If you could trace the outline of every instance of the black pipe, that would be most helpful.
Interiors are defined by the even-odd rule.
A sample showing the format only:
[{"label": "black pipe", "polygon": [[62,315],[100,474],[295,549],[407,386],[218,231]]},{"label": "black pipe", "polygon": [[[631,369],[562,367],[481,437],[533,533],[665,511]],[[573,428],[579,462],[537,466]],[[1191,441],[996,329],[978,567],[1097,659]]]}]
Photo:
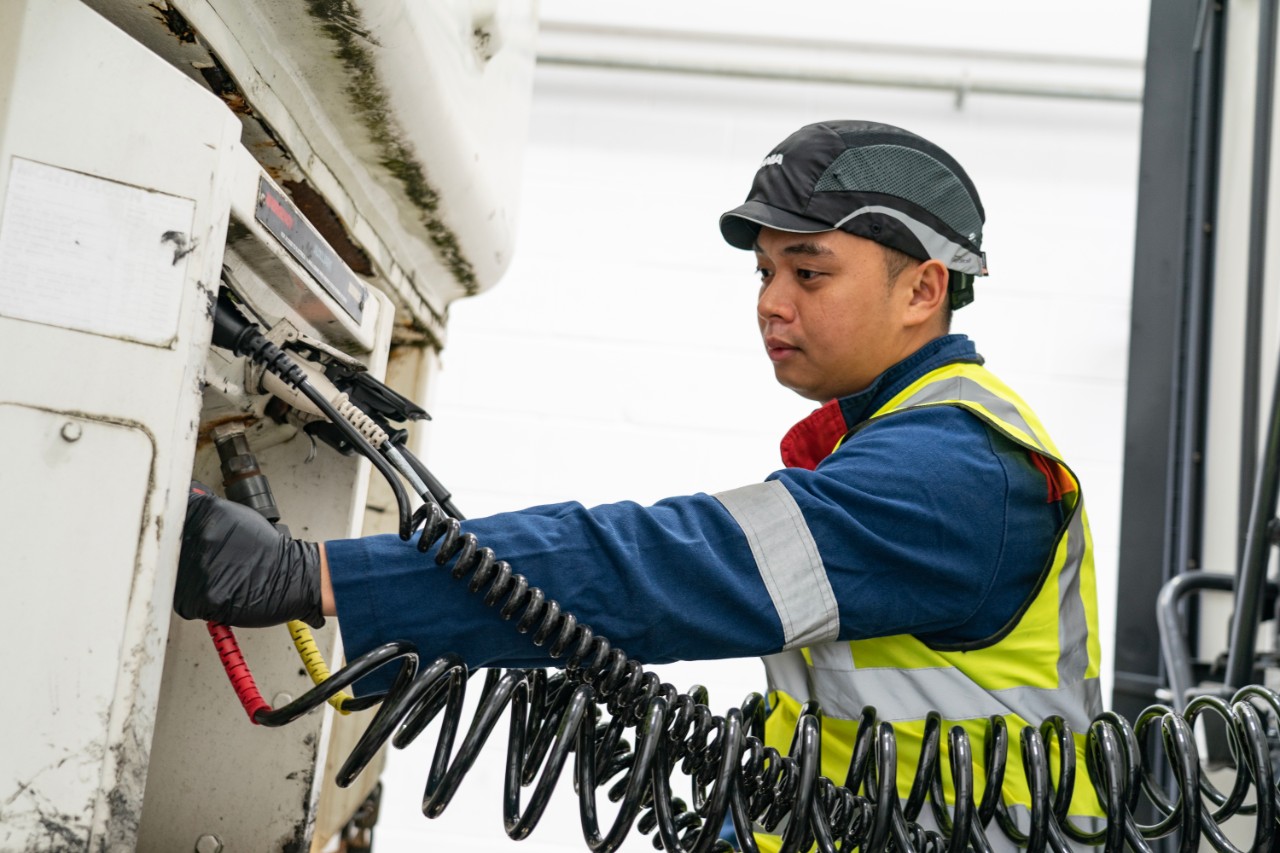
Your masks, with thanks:
[{"label": "black pipe", "polygon": [[1266,234],[1277,24],[1275,0],[1260,4],[1251,210],[1246,327],[1241,464],[1241,508],[1250,507],[1244,538],[1229,647],[1226,684],[1242,686],[1251,680],[1257,632],[1261,615],[1261,589],[1265,579],[1267,559],[1270,548],[1267,526],[1275,514],[1280,457],[1280,364],[1277,368],[1268,435],[1261,470],[1257,462],[1258,401]]},{"label": "black pipe", "polygon": [[[1176,713],[1184,712],[1195,684],[1188,627],[1178,611],[1183,598],[1206,590],[1228,592],[1235,590],[1236,574],[1190,571],[1173,578],[1162,587],[1157,603],[1157,615],[1163,658],[1173,698],[1171,703]],[[1280,586],[1267,580],[1262,591],[1264,609],[1274,608],[1280,599]]]},{"label": "black pipe", "polygon": [[1196,75],[1192,120],[1192,161],[1187,236],[1186,281],[1180,331],[1180,374],[1175,388],[1179,401],[1177,418],[1178,432],[1175,442],[1177,457],[1172,502],[1173,564],[1166,567],[1166,576],[1171,578],[1200,566],[1203,501],[1203,469],[1207,390],[1215,257],[1214,249],[1221,118],[1223,11],[1213,0],[1202,0],[1193,51],[1196,55]]},{"label": "black pipe", "polygon": [[451,493],[414,454],[401,445],[399,451],[419,478],[425,483],[431,496],[449,516],[460,521],[467,519],[451,501]]},{"label": "black pipe", "polygon": [[1225,685],[1243,687],[1251,682],[1257,634],[1262,615],[1263,591],[1271,545],[1270,525],[1275,513],[1280,484],[1280,365],[1278,365],[1264,456],[1256,479],[1243,558],[1236,588],[1236,605],[1232,620]]},{"label": "black pipe", "polygon": [[[1261,353],[1269,189],[1270,159],[1272,134],[1277,20],[1275,0],[1263,0],[1259,6],[1259,32],[1255,98],[1249,242],[1246,287],[1245,338],[1240,470],[1241,543],[1248,538],[1245,509],[1249,504],[1256,478],[1259,402],[1261,390]],[[1237,558],[1244,561],[1246,552],[1240,551]]]},{"label": "black pipe", "polygon": [[1189,692],[1196,684],[1193,668],[1189,631],[1179,612],[1180,603],[1188,595],[1205,590],[1231,591],[1235,588],[1235,574],[1190,571],[1174,576],[1163,586],[1157,601],[1157,617],[1163,661],[1172,697],[1171,705],[1177,713],[1185,712]]}]

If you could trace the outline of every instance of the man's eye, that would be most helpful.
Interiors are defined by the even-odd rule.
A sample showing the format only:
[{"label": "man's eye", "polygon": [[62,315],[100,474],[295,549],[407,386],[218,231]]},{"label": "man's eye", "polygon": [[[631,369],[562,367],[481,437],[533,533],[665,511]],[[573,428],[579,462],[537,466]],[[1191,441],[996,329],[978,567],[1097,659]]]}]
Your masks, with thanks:
[{"label": "man's eye", "polygon": [[815,279],[819,274],[817,271],[805,269],[797,269],[795,274],[798,279],[802,281],[809,281]]},{"label": "man's eye", "polygon": [[772,276],[772,271],[763,267],[757,267],[755,271],[762,281],[766,281]]}]

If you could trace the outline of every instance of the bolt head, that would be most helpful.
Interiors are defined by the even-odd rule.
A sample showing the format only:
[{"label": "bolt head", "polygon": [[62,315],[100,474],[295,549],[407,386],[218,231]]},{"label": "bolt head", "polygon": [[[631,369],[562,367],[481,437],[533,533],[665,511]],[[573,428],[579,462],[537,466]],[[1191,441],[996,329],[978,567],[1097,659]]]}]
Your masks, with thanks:
[{"label": "bolt head", "polygon": [[82,428],[79,423],[72,421],[68,421],[62,425],[60,432],[62,438],[68,442],[74,442],[80,439],[82,435]]},{"label": "bolt head", "polygon": [[290,694],[286,692],[281,692],[274,695],[272,699],[272,707],[276,709],[280,708],[292,702],[294,697]]},{"label": "bolt head", "polygon": [[220,839],[216,835],[210,834],[205,834],[200,836],[197,840],[194,848],[196,853],[222,853],[223,849],[223,845]]}]

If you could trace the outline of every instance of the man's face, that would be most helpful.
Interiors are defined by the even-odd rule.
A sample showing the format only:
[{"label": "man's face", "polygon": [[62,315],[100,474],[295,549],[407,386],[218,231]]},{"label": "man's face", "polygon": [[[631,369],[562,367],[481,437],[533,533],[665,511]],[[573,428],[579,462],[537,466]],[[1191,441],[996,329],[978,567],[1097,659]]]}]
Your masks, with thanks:
[{"label": "man's face", "polygon": [[761,280],[757,311],[762,338],[779,383],[808,399],[822,402],[863,390],[883,371],[911,353],[918,346],[904,322],[904,312],[911,297],[909,284],[900,275],[897,286],[890,287],[882,248],[872,241],[837,230],[803,235],[764,227],[754,247]]}]

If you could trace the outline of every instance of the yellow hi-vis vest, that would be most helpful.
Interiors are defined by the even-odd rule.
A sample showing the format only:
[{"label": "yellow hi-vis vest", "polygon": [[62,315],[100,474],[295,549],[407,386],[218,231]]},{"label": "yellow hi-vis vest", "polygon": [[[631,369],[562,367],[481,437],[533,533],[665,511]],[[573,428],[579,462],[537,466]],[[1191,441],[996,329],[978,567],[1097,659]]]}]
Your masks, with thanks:
[{"label": "yellow hi-vis vest", "polygon": [[[984,790],[983,751],[989,716],[1003,715],[1008,727],[1008,759],[1003,788],[1004,801],[1016,818],[1030,806],[1030,793],[1023,773],[1020,734],[1025,725],[1037,726],[1050,715],[1060,715],[1070,724],[1076,740],[1077,776],[1070,814],[1081,819],[1103,815],[1085,771],[1084,740],[1090,721],[1102,711],[1099,681],[1100,652],[1092,543],[1078,482],[1029,406],[990,372],[977,364],[955,363],[930,372],[899,393],[872,416],[868,423],[909,409],[953,405],[970,412],[995,431],[1043,458],[1048,476],[1056,478],[1065,514],[1050,564],[1044,569],[1034,593],[1009,625],[983,646],[960,651],[935,648],[911,635],[826,643],[765,657],[771,712],[766,724],[766,744],[787,753],[802,703],[817,699],[822,710],[822,774],[841,785],[845,780],[863,706],[874,706],[879,721],[893,723],[898,745],[897,783],[900,797],[907,798],[915,775],[928,711],[937,710],[944,720],[941,763],[948,804],[954,803],[946,735],[956,723],[968,731],[974,763],[975,801]],[[778,851],[781,837],[756,833],[761,851]],[[986,830],[998,850],[1004,837],[994,820]]]}]

